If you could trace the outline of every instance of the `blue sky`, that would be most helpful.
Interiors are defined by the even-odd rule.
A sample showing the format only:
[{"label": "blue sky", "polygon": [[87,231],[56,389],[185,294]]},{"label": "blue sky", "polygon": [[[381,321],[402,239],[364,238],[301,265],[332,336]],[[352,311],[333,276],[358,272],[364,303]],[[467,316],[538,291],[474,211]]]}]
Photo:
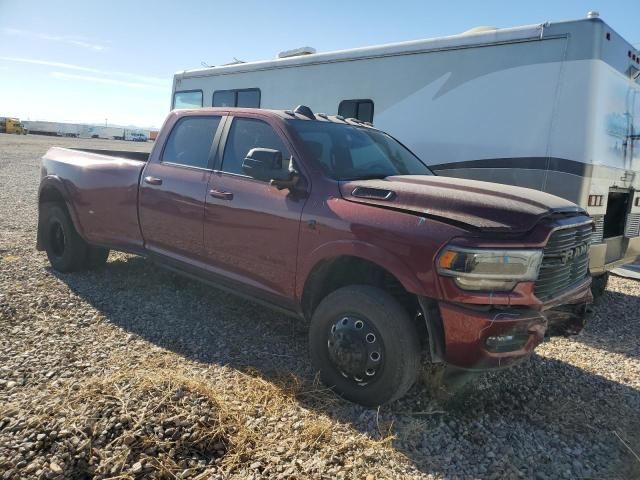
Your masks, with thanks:
[{"label": "blue sky", "polygon": [[397,0],[377,3],[370,1],[227,1],[184,0],[180,1],[0,0],[0,116],[17,116],[23,119],[102,123],[107,118],[110,123],[159,126],[170,108],[170,92],[173,73],[179,70],[200,67],[202,62],[215,65],[233,61],[234,57],[246,61],[272,58],[277,52],[301,46],[309,46],[325,51],[458,33],[478,25],[505,27],[584,17],[589,10],[598,10],[602,18],[625,38],[640,47],[640,0],[564,0],[496,1],[451,0],[443,2]]}]

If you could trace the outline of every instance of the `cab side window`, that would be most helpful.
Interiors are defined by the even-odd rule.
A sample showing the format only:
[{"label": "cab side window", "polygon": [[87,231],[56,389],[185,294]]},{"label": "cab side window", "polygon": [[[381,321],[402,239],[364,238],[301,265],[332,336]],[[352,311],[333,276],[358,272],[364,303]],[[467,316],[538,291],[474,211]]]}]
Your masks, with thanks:
[{"label": "cab side window", "polygon": [[221,117],[185,117],[176,124],[171,132],[162,155],[162,162],[201,168],[208,168],[211,154],[211,150],[215,133],[221,121]]},{"label": "cab side window", "polygon": [[284,171],[288,170],[290,154],[279,136],[269,124],[261,120],[237,117],[233,120],[227,139],[223,157],[222,167],[222,171],[230,173],[240,174],[244,175],[242,168],[243,162],[248,152],[254,148],[266,148],[278,150],[282,152],[283,163],[282,167]]}]

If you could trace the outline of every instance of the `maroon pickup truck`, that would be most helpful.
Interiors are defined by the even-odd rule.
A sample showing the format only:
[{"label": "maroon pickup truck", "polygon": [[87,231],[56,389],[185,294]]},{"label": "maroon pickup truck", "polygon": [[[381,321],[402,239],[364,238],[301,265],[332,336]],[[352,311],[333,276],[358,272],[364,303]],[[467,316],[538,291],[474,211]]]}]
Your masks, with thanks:
[{"label": "maroon pickup truck", "polygon": [[169,115],[150,154],[51,148],[43,158],[39,203],[38,247],[45,250],[53,268],[64,273],[104,265],[110,248],[141,255],[177,271],[310,321],[310,356],[323,381],[346,398],[372,407],[401,397],[415,382],[423,351],[429,360],[464,369],[489,369],[509,366],[528,357],[546,335],[579,333],[587,306],[591,299],[588,254],[593,222],[582,209],[563,199],[534,190],[461,179],[436,177],[419,159],[393,137],[357,120],[317,114],[302,105],[293,111],[217,108],[175,111]]}]

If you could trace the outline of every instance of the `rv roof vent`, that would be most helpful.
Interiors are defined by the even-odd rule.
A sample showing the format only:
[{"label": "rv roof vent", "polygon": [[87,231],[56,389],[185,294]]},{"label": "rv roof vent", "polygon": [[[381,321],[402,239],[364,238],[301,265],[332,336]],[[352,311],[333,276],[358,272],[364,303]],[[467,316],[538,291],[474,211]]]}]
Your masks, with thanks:
[{"label": "rv roof vent", "polygon": [[278,53],[276,58],[286,58],[304,55],[315,54],[317,50],[311,47],[301,47],[295,49],[284,51]]},{"label": "rv roof vent", "polygon": [[294,109],[293,113],[303,116],[304,116],[310,119],[315,120],[315,117],[312,110],[307,106],[303,105],[299,105]]},{"label": "rv roof vent", "polygon": [[598,11],[589,11],[587,14],[587,18],[598,18],[600,15]]},{"label": "rv roof vent", "polygon": [[498,28],[494,26],[477,26],[461,33],[463,34],[460,35],[468,35],[486,32],[498,30]]}]

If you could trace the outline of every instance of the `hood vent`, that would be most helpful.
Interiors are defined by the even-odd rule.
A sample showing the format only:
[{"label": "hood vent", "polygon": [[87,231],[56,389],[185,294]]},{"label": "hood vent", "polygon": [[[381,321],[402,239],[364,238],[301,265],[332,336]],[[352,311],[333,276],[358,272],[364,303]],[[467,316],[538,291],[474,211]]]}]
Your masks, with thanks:
[{"label": "hood vent", "polygon": [[388,190],[375,188],[358,186],[351,192],[352,196],[360,198],[365,198],[379,200],[385,200],[390,201],[394,199],[396,195],[395,192]]}]

